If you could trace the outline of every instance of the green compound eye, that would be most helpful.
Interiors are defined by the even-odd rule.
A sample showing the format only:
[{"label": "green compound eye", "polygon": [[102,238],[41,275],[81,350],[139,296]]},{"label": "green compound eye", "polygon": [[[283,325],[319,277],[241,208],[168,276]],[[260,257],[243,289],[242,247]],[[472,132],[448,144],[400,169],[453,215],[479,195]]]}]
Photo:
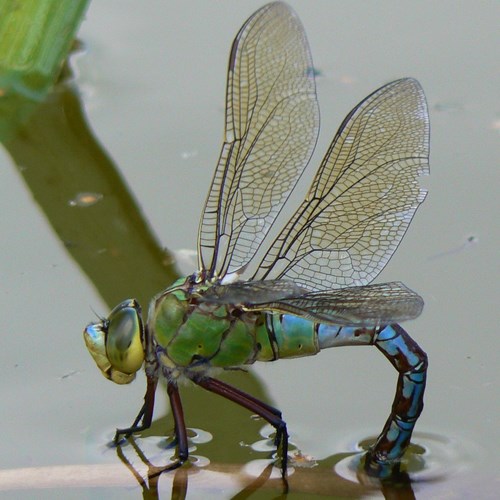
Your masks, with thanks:
[{"label": "green compound eye", "polygon": [[144,360],[143,329],[140,305],[132,299],[123,302],[113,309],[108,318],[100,322],[93,323],[87,326],[84,331],[84,340],[91,355],[104,376],[118,384],[128,384],[135,378],[135,374],[140,368]]},{"label": "green compound eye", "polygon": [[106,338],[106,353],[109,361],[114,369],[127,374],[132,374],[138,371],[141,367],[144,360],[144,351],[142,343],[142,322],[138,305],[134,300],[122,302],[110,313],[108,320],[108,326]]}]

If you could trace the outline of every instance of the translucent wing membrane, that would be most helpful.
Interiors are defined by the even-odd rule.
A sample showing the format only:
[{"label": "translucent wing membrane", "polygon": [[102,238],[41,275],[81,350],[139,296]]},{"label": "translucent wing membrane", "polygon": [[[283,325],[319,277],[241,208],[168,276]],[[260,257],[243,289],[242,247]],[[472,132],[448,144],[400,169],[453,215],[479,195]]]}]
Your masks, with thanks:
[{"label": "translucent wing membrane", "polygon": [[229,61],[226,106],[225,140],[200,223],[198,249],[201,270],[206,270],[206,278],[220,277],[243,269],[255,253],[312,155],[318,132],[319,120],[311,58],[303,27],[293,11],[283,3],[272,3],[257,11],[242,27],[233,44]]},{"label": "translucent wing membrane", "polygon": [[280,299],[276,302],[259,303],[249,304],[246,308],[254,310],[266,310],[297,315],[306,318],[323,323],[331,323],[339,325],[362,326],[371,326],[391,324],[414,318],[420,315],[423,307],[423,299],[400,282],[387,283],[344,288],[338,290],[310,292],[300,296]]},{"label": "translucent wing membrane", "polygon": [[244,304],[249,305],[265,303],[269,303],[292,297],[298,297],[308,293],[307,289],[301,287],[290,281],[284,280],[269,280],[267,281],[239,282],[226,285],[215,285],[207,289],[203,296],[203,301],[225,304]]},{"label": "translucent wing membrane", "polygon": [[403,79],[391,83],[377,90],[352,110],[341,125],[322,163],[305,200],[269,249],[252,279],[287,278],[303,286],[318,290],[363,285],[373,280],[387,263],[404,235],[416,209],[425,197],[426,191],[419,186],[418,176],[428,173],[429,139],[429,119],[424,94],[418,82],[412,79]]}]

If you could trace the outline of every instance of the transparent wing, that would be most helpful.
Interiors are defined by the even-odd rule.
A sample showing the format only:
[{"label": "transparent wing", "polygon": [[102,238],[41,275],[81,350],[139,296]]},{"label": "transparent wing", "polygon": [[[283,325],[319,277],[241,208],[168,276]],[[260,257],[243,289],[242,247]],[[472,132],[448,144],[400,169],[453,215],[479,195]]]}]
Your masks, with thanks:
[{"label": "transparent wing", "polygon": [[308,162],[314,148],[318,133],[319,119],[311,57],[303,27],[294,12],[286,5],[278,2],[267,5],[255,13],[243,26],[233,43],[229,62],[226,101],[225,139],[201,220],[198,239],[199,264],[207,279],[243,270],[258,248]]},{"label": "transparent wing", "polygon": [[396,323],[414,318],[420,315],[424,304],[423,299],[417,294],[398,281],[388,283],[351,287],[330,291],[311,292],[295,297],[286,297],[275,302],[267,302],[248,304],[245,309],[252,310],[265,310],[292,314],[323,323],[330,323],[345,326],[373,326]]},{"label": "transparent wing", "polygon": [[403,79],[391,83],[375,91],[351,111],[340,127],[315,177],[306,199],[271,246],[252,279],[287,278],[303,286],[318,290],[364,285],[373,280],[385,266],[400,242],[417,208],[426,196],[426,191],[419,186],[418,176],[428,173],[429,139],[429,122],[425,96],[418,82],[412,79]]},{"label": "transparent wing", "polygon": [[251,306],[255,304],[271,303],[292,297],[298,297],[308,293],[308,290],[303,288],[288,280],[270,280],[266,281],[237,282],[225,285],[216,285],[209,287],[203,295],[201,300],[208,302],[213,302],[223,304],[246,305]]}]

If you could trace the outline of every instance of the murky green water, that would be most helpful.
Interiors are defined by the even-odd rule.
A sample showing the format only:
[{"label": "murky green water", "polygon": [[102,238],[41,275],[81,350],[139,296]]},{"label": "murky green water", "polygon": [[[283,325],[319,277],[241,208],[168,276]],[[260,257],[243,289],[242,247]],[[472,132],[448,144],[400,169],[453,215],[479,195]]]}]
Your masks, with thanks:
[{"label": "murky green water", "polygon": [[[195,248],[198,219],[218,155],[222,134],[226,62],[231,41],[241,24],[262,2],[135,2],[121,1],[93,2],[79,33],[87,52],[74,57],[76,95],[61,89],[17,142],[0,149],[0,230],[2,237],[0,276],[3,320],[0,360],[3,435],[0,465],[0,497],[53,498],[57,492],[67,498],[140,498],[144,489],[107,445],[117,425],[128,425],[140,407],[144,389],[143,377],[127,388],[110,384],[98,373],[83,344],[81,328],[120,299],[135,295],[144,303],[174,276],[161,247],[174,251]],[[430,192],[397,253],[381,276],[383,281],[402,280],[427,300],[423,316],[405,327],[429,354],[430,366],[425,410],[417,426],[410,469],[416,481],[412,487],[416,498],[494,498],[499,414],[496,333],[498,293],[498,152],[499,130],[495,2],[317,2],[289,1],[305,24],[319,76],[318,88],[323,131],[311,167],[315,168],[343,117],[362,98],[383,83],[404,76],[417,77],[426,91],[431,115],[431,177],[424,180]],[[296,448],[318,461],[318,467],[297,469],[290,479],[291,499],[317,496],[382,497],[392,492],[361,483],[350,465],[358,443],[379,433],[392,402],[397,374],[375,349],[347,348],[328,351],[315,357],[256,366],[252,375],[233,374],[230,381],[281,408]],[[198,429],[194,452],[202,467],[160,477],[157,487],[164,498],[187,487],[187,498],[230,498],[250,485],[263,488],[254,498],[267,498],[280,492],[279,480],[266,481],[267,428],[247,413],[198,389],[183,389],[188,427]],[[172,431],[165,391],[159,391],[154,429],[136,442],[151,462],[159,463],[168,452],[161,436]],[[123,456],[144,475],[147,469],[132,446],[126,446]],[[107,155],[88,145],[85,119]],[[152,231],[145,231],[141,220],[126,218],[139,205]],[[79,128],[68,131],[68,125],[83,102]],[[185,274],[194,268],[181,264]]]}]

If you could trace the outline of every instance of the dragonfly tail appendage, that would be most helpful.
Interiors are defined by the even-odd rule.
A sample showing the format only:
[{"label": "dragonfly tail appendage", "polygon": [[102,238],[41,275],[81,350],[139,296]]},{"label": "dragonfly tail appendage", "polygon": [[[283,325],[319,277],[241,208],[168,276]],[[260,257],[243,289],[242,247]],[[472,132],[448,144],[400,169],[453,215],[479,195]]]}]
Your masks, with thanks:
[{"label": "dragonfly tail appendage", "polygon": [[198,379],[193,379],[193,382],[207,390],[223,397],[250,410],[265,420],[276,429],[275,446],[277,447],[278,455],[281,460],[281,473],[283,478],[286,478],[288,457],[288,434],[286,424],[281,416],[281,412],[277,409],[238,389],[219,380],[209,377],[201,377]]},{"label": "dragonfly tail appendage", "polygon": [[383,475],[384,469],[400,459],[408,446],[416,422],[423,409],[423,399],[425,388],[428,362],[426,354],[401,326],[396,324],[385,327],[379,334],[375,344],[378,348],[398,371],[399,375],[396,392],[391,412],[382,432],[373,447],[367,455],[366,466],[367,471],[378,476]]}]

